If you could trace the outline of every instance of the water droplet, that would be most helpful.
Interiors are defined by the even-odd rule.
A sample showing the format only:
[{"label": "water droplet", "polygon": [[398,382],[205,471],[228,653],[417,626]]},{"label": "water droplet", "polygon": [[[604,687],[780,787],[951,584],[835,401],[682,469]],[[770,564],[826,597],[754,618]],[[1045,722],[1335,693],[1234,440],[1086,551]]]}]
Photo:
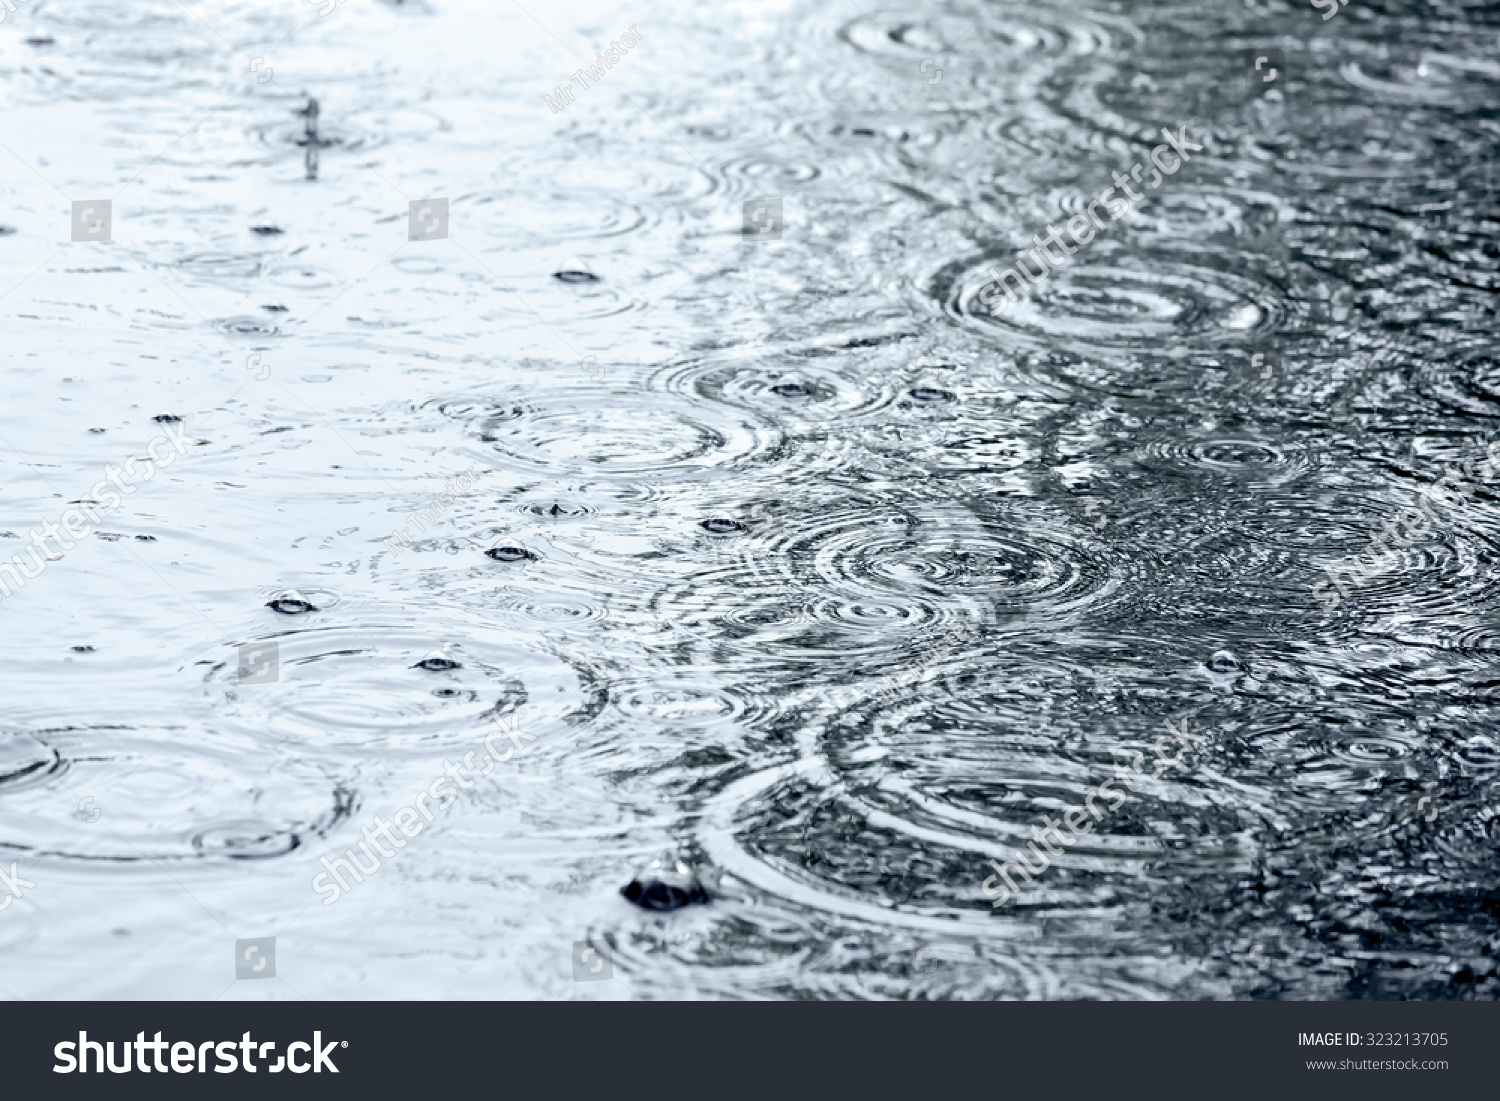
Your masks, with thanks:
[{"label": "water droplet", "polygon": [[567,268],[554,273],[554,277],[560,281],[569,284],[580,284],[595,283],[600,281],[600,277],[585,270]]},{"label": "water droplet", "polygon": [[494,547],[485,551],[485,555],[493,560],[501,562],[515,562],[535,559],[535,555],[521,547],[507,545]]}]

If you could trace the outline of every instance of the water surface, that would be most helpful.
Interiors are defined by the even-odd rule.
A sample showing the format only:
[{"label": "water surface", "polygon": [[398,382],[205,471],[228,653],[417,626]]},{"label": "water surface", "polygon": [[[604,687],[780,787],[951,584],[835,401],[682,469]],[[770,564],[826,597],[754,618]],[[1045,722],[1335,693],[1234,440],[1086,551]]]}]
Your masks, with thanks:
[{"label": "water surface", "polygon": [[[29,0],[0,24],[0,359],[0,549],[6,558],[175,422],[188,450],[0,606],[0,854],[34,884],[0,916],[0,990],[12,998],[1493,998],[1497,990],[1497,481],[1330,610],[1313,589],[1454,464],[1482,457],[1500,419],[1498,13],[1491,5],[1354,0],[1327,22],[1308,3],[653,4],[303,3]],[[979,305],[987,281],[1191,120],[1203,150],[1006,314]],[[1169,718],[1203,737],[1002,907],[982,890],[991,867],[1163,736]],[[532,735],[365,882],[326,907],[312,878],[484,741],[499,720]],[[666,916],[635,910],[617,892],[664,850],[696,864],[714,899]],[[558,111],[544,99],[633,24],[642,40]],[[276,979],[236,981],[234,940],[276,936]],[[73,200],[113,199],[110,242],[69,241]],[[410,201],[448,198],[449,237],[408,241]],[[609,981],[573,982],[578,941],[613,959]],[[745,203],[781,202],[779,236],[746,235]],[[277,680],[241,676],[241,652],[275,643]],[[1283,52],[1281,87],[1255,88],[1251,50]],[[290,589],[313,610],[268,607]]]}]

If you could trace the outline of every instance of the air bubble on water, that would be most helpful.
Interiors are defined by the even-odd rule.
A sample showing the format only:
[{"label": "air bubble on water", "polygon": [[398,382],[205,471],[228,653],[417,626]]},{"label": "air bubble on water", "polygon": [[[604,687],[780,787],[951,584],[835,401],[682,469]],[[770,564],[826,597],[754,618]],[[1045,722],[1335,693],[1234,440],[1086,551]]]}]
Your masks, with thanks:
[{"label": "air bubble on water", "polygon": [[461,668],[461,664],[449,656],[446,648],[442,650],[434,650],[413,667],[435,672],[446,671]]},{"label": "air bubble on water", "polygon": [[1245,667],[1234,654],[1226,650],[1221,650],[1214,653],[1205,664],[1207,669],[1211,672],[1218,675],[1235,675],[1245,672]]},{"label": "air bubble on water", "polygon": [[746,530],[745,525],[735,520],[728,518],[719,517],[705,520],[700,523],[700,527],[713,534],[733,534],[742,532]]},{"label": "air bubble on water", "polygon": [[313,612],[318,610],[315,606],[298,592],[294,590],[285,590],[268,602],[266,606],[281,614],[293,615]]}]

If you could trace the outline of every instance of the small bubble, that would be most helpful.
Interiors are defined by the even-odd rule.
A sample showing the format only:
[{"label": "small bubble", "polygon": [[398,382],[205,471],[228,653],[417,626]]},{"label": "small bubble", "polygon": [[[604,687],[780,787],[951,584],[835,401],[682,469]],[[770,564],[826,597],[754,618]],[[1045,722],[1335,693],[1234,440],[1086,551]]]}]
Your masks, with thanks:
[{"label": "small bubble", "polygon": [[493,547],[484,552],[486,556],[493,560],[508,563],[529,560],[533,560],[536,556],[524,548],[506,545]]},{"label": "small bubble", "polygon": [[917,402],[930,403],[951,402],[956,400],[956,395],[948,390],[934,387],[919,386],[908,391],[908,396]]},{"label": "small bubble", "polygon": [[711,518],[701,522],[700,527],[713,534],[732,534],[746,531],[745,525],[735,520],[727,518]]},{"label": "small bubble", "polygon": [[621,892],[626,899],[645,909],[662,911],[673,910],[708,901],[708,895],[695,872],[684,862],[667,856],[652,862],[650,866],[638,874]]},{"label": "small bubble", "polygon": [[266,606],[282,614],[292,615],[308,613],[319,610],[295,590],[286,590],[267,602]]},{"label": "small bubble", "polygon": [[807,397],[812,395],[814,391],[804,384],[794,381],[782,383],[772,387],[772,392],[781,397],[790,399]]},{"label": "small bubble", "polygon": [[1205,664],[1210,671],[1217,674],[1231,674],[1244,672],[1244,665],[1229,651],[1222,650],[1214,653]]}]

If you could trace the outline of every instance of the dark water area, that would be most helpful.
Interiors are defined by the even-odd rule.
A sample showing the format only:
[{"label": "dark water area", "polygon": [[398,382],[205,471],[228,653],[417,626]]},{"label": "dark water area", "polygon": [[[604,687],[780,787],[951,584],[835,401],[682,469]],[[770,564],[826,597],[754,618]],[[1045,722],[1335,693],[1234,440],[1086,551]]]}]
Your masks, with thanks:
[{"label": "dark water area", "polygon": [[0,994],[13,998],[1494,999],[1500,991],[1500,661],[1500,5],[1462,2],[751,4],[276,3],[19,0],[0,31],[0,871]]}]

